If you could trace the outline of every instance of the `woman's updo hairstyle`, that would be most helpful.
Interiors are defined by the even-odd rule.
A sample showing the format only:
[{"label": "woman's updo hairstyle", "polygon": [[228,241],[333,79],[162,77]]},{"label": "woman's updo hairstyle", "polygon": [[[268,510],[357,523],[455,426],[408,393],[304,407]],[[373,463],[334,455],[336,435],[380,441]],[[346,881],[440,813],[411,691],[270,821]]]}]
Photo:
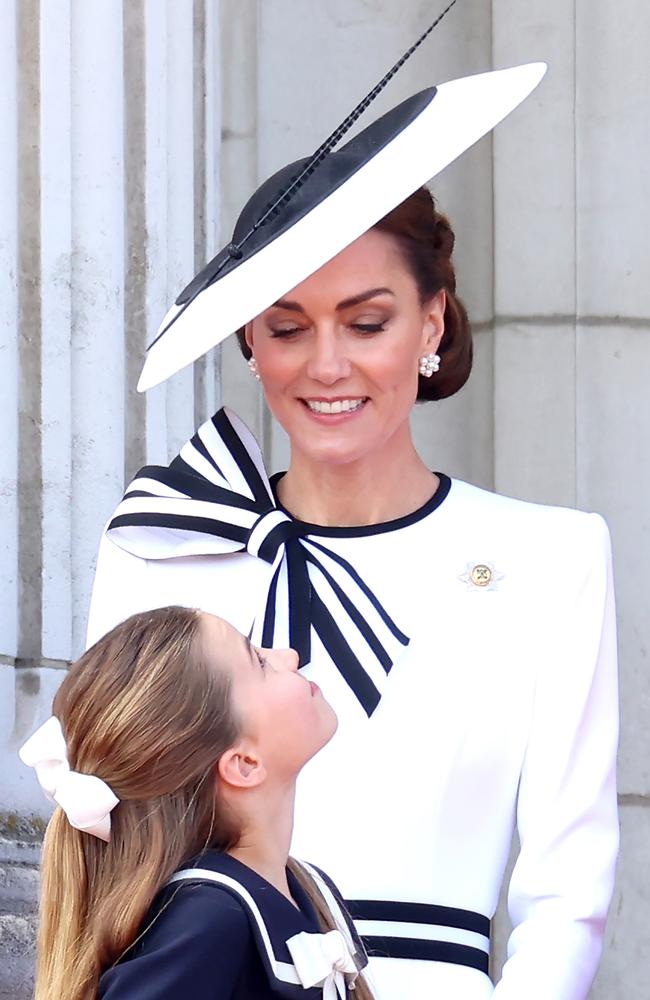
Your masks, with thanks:
[{"label": "woman's updo hairstyle", "polygon": [[396,240],[405,262],[417,285],[421,301],[425,302],[443,288],[446,294],[446,306],[444,316],[445,330],[437,352],[441,359],[439,371],[429,378],[419,375],[417,401],[438,400],[451,396],[463,387],[471,372],[473,353],[471,329],[465,307],[455,293],[456,279],[452,258],[455,236],[447,218],[436,210],[434,200],[429,190],[423,186],[379,221],[373,228],[390,235]]}]

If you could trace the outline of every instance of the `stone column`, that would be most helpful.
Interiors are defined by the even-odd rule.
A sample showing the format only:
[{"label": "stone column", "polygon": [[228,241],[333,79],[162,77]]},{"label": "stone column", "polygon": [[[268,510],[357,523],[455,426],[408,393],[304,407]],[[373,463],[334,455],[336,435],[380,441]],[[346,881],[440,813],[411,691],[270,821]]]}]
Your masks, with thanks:
[{"label": "stone column", "polygon": [[169,304],[219,243],[220,66],[219,0],[0,0],[0,31],[3,77],[0,99],[3,141],[0,145],[0,411],[3,445],[0,449],[0,772],[0,876],[7,887],[0,899],[0,996],[20,996],[19,970],[11,956],[23,954],[30,922],[21,911],[32,848],[48,812],[32,773],[18,764],[16,749],[32,729],[49,714],[52,697],[68,663],[82,651],[95,556],[102,526],[122,493],[124,483],[144,461],[166,462],[196,426],[215,409],[220,398],[219,356],[205,358],[144,398],[134,391],[145,350]]},{"label": "stone column", "polygon": [[576,276],[576,505],[601,511],[608,519],[613,539],[620,639],[622,730],[619,769],[622,844],[616,895],[609,924],[607,953],[594,994],[596,1000],[646,1000],[650,978],[650,940],[647,932],[650,903],[650,614],[650,390],[650,83],[650,23],[647,6],[638,0],[616,9],[601,0],[593,4],[576,3],[576,241],[578,265]]}]

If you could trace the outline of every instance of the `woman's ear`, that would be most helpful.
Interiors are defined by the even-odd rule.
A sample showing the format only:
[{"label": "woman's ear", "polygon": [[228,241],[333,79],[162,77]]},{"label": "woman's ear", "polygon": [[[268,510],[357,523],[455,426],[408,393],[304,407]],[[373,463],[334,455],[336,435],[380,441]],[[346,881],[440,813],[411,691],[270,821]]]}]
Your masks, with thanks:
[{"label": "woman's ear", "polygon": [[253,346],[252,327],[253,325],[251,321],[244,326],[244,338],[247,345],[252,352]]},{"label": "woman's ear", "polygon": [[444,333],[444,315],[446,307],[446,290],[440,289],[426,305],[424,318],[422,350],[431,353],[436,352]]},{"label": "woman's ear", "polygon": [[240,745],[227,750],[221,757],[217,765],[217,772],[220,779],[223,783],[231,788],[237,788],[242,789],[258,787],[266,778],[266,770],[260,757],[250,748]]}]

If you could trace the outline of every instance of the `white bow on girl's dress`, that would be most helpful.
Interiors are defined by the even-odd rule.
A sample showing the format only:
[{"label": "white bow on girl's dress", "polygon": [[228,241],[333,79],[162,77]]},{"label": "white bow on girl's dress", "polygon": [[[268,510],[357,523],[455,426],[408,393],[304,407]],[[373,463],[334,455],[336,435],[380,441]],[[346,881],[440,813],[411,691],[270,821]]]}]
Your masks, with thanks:
[{"label": "white bow on girl's dress", "polygon": [[346,1000],[346,982],[353,983],[359,971],[342,933],[337,929],[324,934],[300,933],[287,940],[287,945],[302,985],[306,989],[318,986],[323,986],[323,1000]]},{"label": "white bow on girl's dress", "polygon": [[107,842],[110,838],[111,825],[110,814],[119,801],[107,784],[98,777],[73,771],[69,767],[65,740],[59,720],[53,715],[29,738],[18,752],[23,763],[35,769],[40,784],[48,799],[58,804],[63,810],[72,826]]}]

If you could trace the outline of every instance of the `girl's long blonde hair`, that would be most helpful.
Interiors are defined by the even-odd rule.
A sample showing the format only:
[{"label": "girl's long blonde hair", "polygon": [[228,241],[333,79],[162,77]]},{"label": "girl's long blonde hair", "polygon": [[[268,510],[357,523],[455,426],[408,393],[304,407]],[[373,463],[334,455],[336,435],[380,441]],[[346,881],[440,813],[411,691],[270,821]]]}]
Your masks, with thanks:
[{"label": "girl's long blonde hair", "polygon": [[35,1000],[95,1000],[100,972],[116,962],[135,940],[146,913],[159,889],[185,860],[209,846],[227,849],[237,842],[238,832],[216,806],[215,761],[237,738],[237,725],[230,712],[228,673],[210,667],[203,656],[200,639],[200,615],[192,609],[166,608],[133,616],[106,635],[73,665],[54,699],[53,712],[63,727],[71,769],[100,776],[121,801],[111,814],[111,839],[109,844],[71,827],[61,809],[57,809],[47,829],[43,853]]},{"label": "girl's long blonde hair", "polygon": [[[208,847],[227,850],[237,844],[241,831],[217,798],[216,761],[238,738],[238,723],[231,709],[229,672],[207,662],[202,649],[199,611],[171,606],[134,615],[95,644],[71,668],[54,699],[53,714],[59,719],[65,736],[71,769],[103,778],[121,801],[111,814],[111,838],[109,844],[72,827],[58,807],[46,831],[42,863],[35,1000],[95,1000],[101,973],[120,959],[143,930],[143,921],[156,895],[181,865]],[[331,919],[314,884],[301,872],[299,876],[316,905],[323,927],[329,929]],[[358,1000],[371,997],[359,980]]]}]

